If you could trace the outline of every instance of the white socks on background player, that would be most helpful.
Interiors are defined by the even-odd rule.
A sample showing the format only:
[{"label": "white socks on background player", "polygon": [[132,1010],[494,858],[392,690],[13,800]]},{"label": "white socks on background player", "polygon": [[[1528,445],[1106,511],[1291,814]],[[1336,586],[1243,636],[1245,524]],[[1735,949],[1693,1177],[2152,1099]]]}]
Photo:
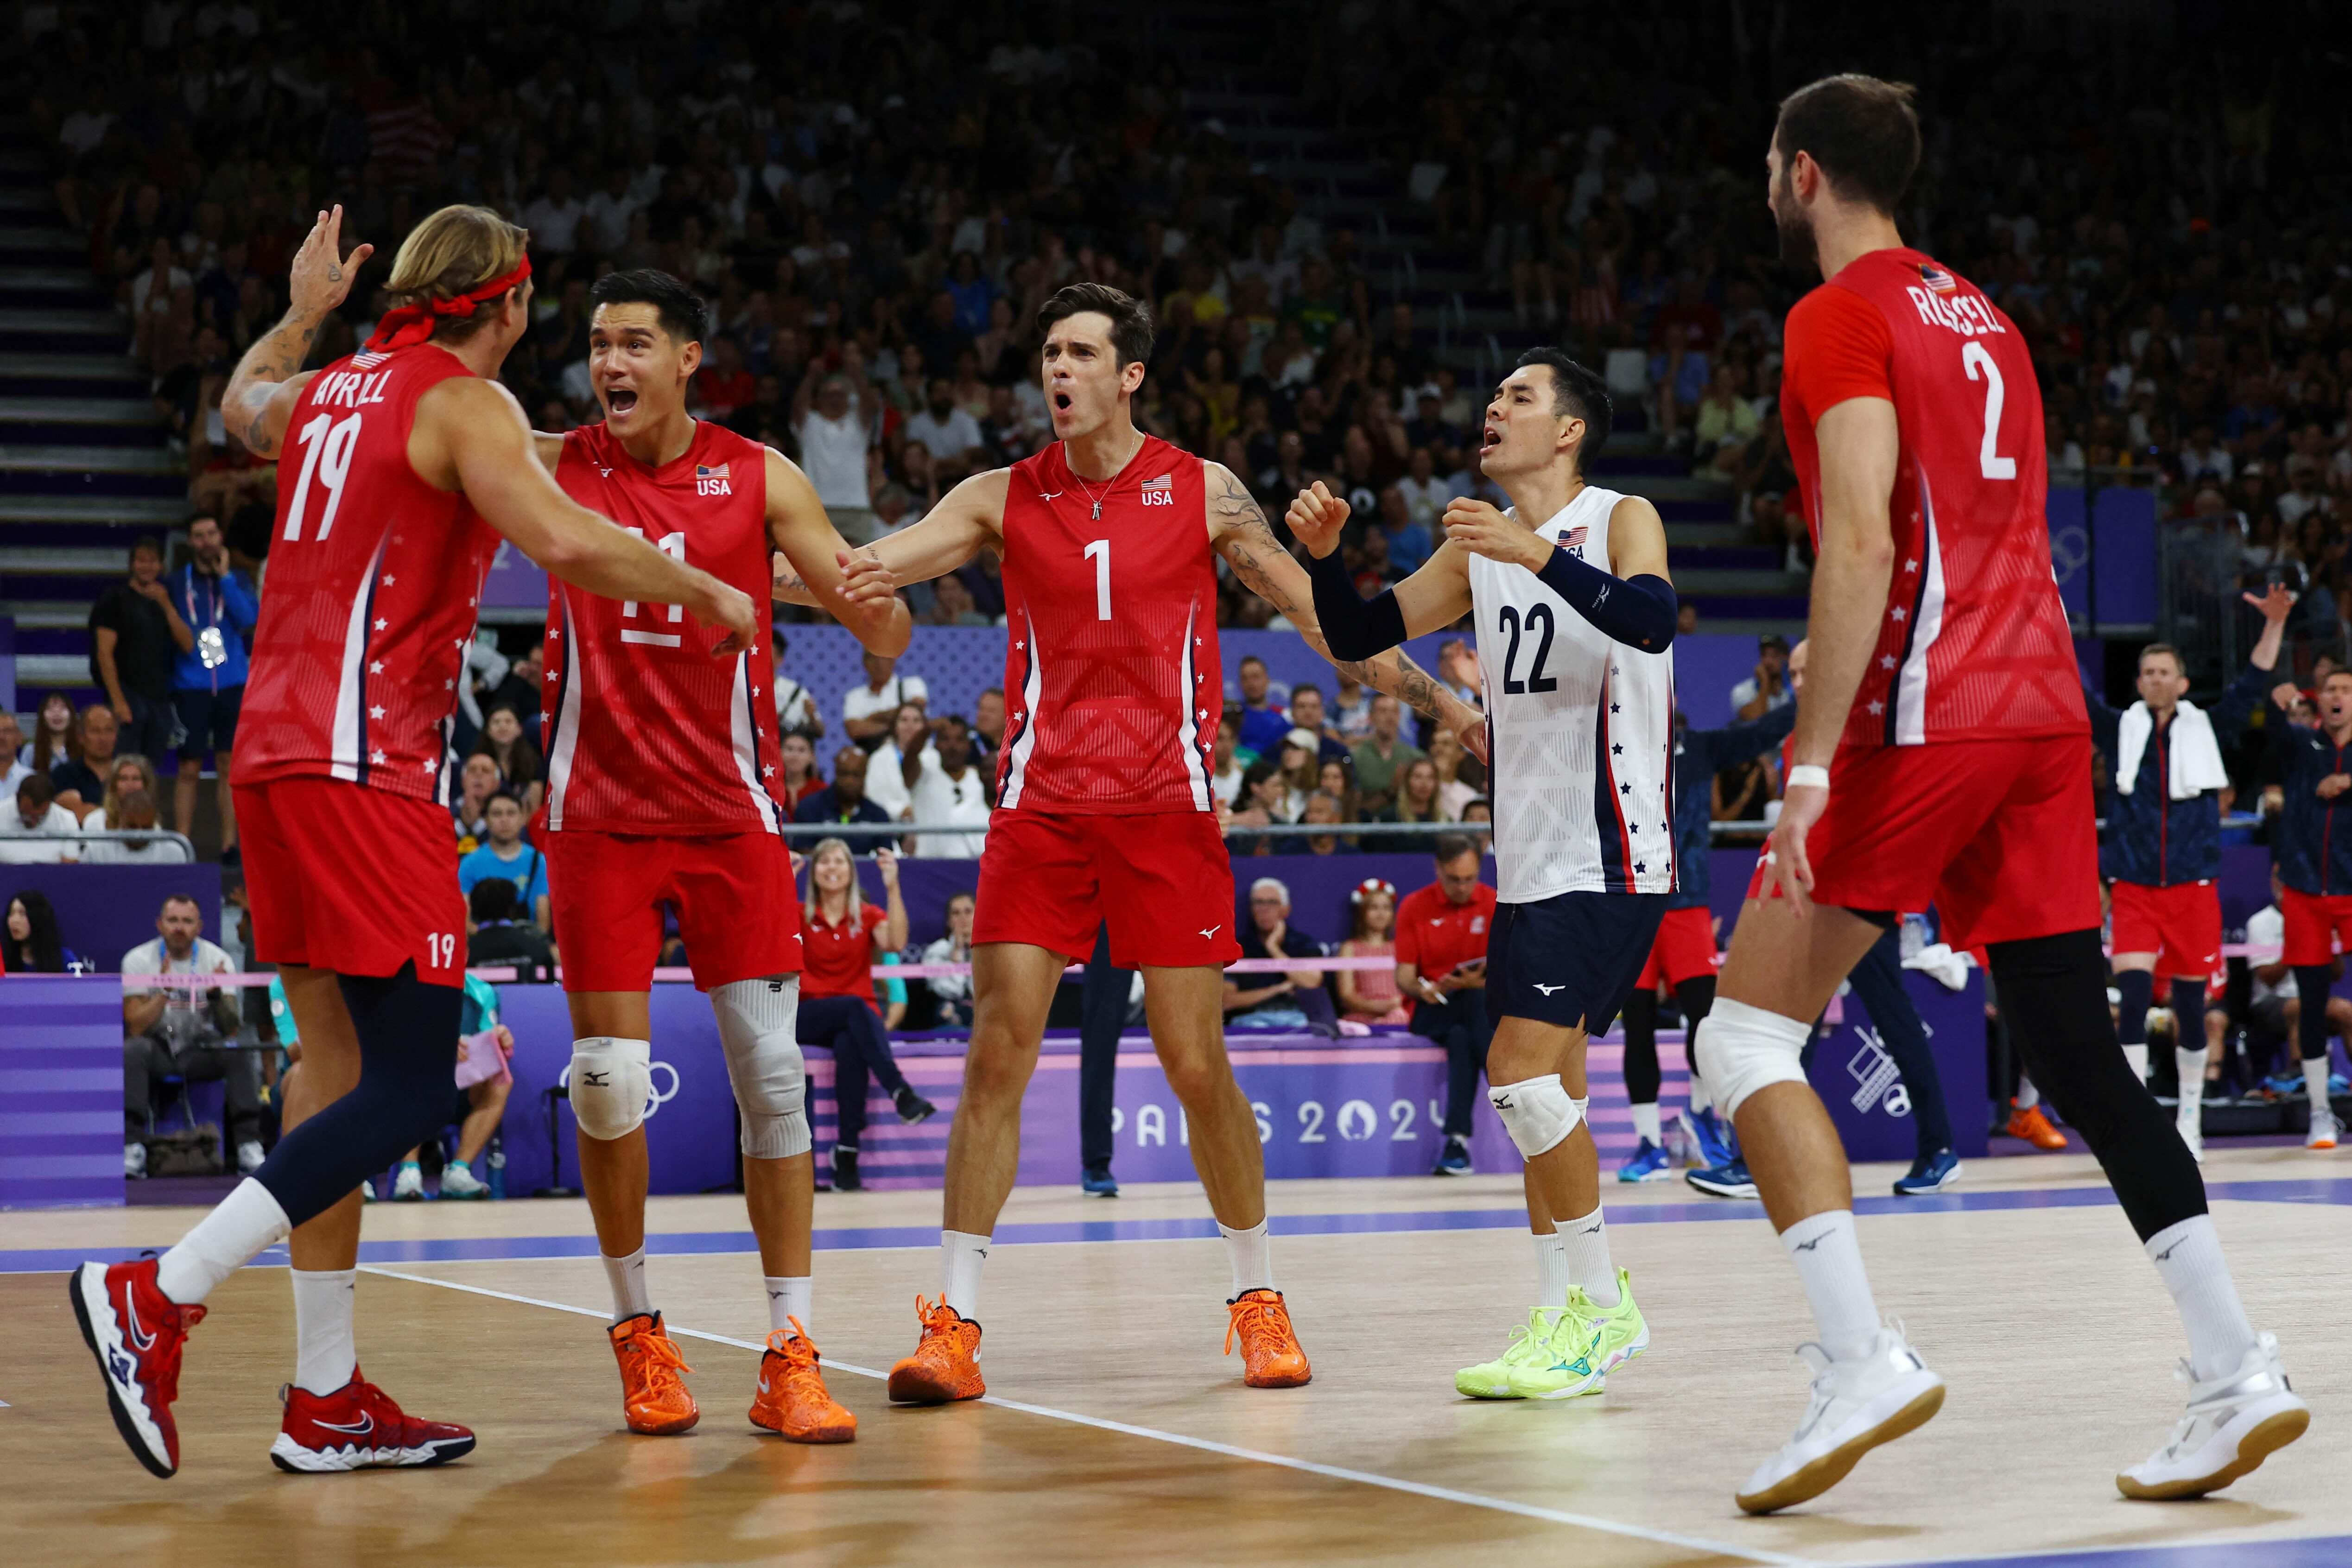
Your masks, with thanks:
[{"label": "white socks on background player", "polygon": [[1571,1288],[1580,1287],[1597,1306],[1612,1309],[1622,1300],[1607,1240],[1602,1211],[1598,1205],[1591,1214],[1576,1218],[1556,1220],[1553,1233],[1531,1237],[1537,1256],[1538,1307],[1555,1309],[1566,1306]]},{"label": "white socks on background player", "polygon": [[2332,1115],[2332,1101],[2329,1090],[2330,1058],[2326,1052],[2317,1057],[2304,1059],[2301,1065],[2305,1080],[2309,1104],[2315,1121],[2322,1113]]},{"label": "white socks on background player", "polygon": [[2144,1248],[2157,1268],[2181,1316],[2189,1343],[2191,1370],[2201,1382],[2222,1376],[2236,1368],[2256,1340],[2227,1266],[2210,1215],[2197,1215],[2163,1229],[2144,1242]]},{"label": "white socks on background player", "polygon": [[295,1309],[297,1344],[295,1385],[315,1395],[331,1395],[349,1384],[356,1372],[354,1321],[356,1270],[290,1270]]},{"label": "white socks on background player", "polygon": [[1638,1138],[1646,1141],[1654,1146],[1664,1149],[1659,1106],[1654,1101],[1648,1103],[1633,1102],[1630,1104],[1631,1118]]},{"label": "white socks on background player", "polygon": [[[2040,1092],[2028,1075],[2021,1073],[2013,1104],[2017,1110],[2024,1110],[2035,1109],[2041,1102]],[[2140,1064],[2143,1082],[2145,1079],[2145,1047],[2143,1047],[2143,1058]]]},{"label": "white socks on background player", "polygon": [[1796,1265],[1817,1324],[1819,1342],[1833,1361],[1857,1359],[1868,1354],[1875,1344],[1881,1323],[1857,1244],[1853,1215],[1850,1210],[1831,1210],[1802,1218],[1780,1233],[1780,1239]]},{"label": "white socks on background player", "polygon": [[2200,1048],[2176,1048],[2176,1067],[2179,1082],[2178,1120],[2184,1124],[2201,1127],[2201,1103],[2206,1070],[2206,1051]]}]

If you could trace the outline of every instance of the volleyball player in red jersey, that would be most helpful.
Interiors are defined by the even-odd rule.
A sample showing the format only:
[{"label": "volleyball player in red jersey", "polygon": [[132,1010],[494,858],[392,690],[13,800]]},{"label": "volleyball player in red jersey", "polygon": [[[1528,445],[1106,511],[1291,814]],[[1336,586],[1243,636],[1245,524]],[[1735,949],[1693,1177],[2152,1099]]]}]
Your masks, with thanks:
[{"label": "volleyball player in red jersey", "polygon": [[1762,1513],[1814,1497],[1847,1474],[1864,1453],[1931,1419],[1945,1392],[1896,1327],[1881,1324],[1855,1242],[1850,1174],[1837,1132],[1799,1065],[1810,1023],[1898,911],[1936,906],[1954,948],[1983,947],[2031,1076],[2090,1145],[2182,1313],[2189,1343],[2190,1402],[2166,1447],[2116,1478],[2128,1497],[2191,1497],[2228,1484],[2306,1428],[2309,1411],[2287,1385],[2273,1338],[2251,1331],[2217,1241],[2194,1161],[2124,1058],[2105,998],[2087,730],[2075,658],[2048,556],[2042,410],[2032,357],[2017,329],[1981,291],[1902,240],[1891,216],[1919,160],[1919,136],[1908,86],[1840,75],[1784,100],[1767,162],[1784,258],[1825,279],[1789,313],[1781,414],[1818,547],[1809,626],[1811,656],[1767,885],[1745,904],[1697,1048],[1700,1069],[1737,1126],[1748,1163],[1819,1321],[1811,1406],[1794,1438],[1754,1471],[1736,1500]]},{"label": "volleyball player in red jersey", "polygon": [[492,376],[530,322],[526,233],[482,207],[449,206],[424,219],[402,246],[386,287],[408,303],[385,314],[363,352],[307,374],[299,366],[371,247],[340,254],[341,208],[322,214],[292,263],[289,313],[247,353],[224,396],[224,415],[255,452],[281,456],[277,520],[235,776],[257,956],[278,965],[305,1047],[280,1142],[264,1164],[162,1258],[76,1270],[72,1300],[125,1442],[153,1474],[174,1474],[180,1447],[172,1411],[184,1340],[211,1289],[265,1247],[292,1233],[299,1363],[272,1460],[304,1472],[439,1463],[473,1448],[470,1431],[410,1417],[358,1373],[351,1325],[362,1181],[442,1123],[453,1085],[467,925],[449,841],[450,724],[484,573],[500,535],[558,576],[593,591],[688,606],[695,645],[727,657],[752,645],[757,625],[751,597],[621,531],[564,497],[536,461],[520,405]]},{"label": "volleyball player in red jersey", "polygon": [[[676,912],[698,988],[709,995],[739,1109],[746,1202],[761,1251],[772,1327],[749,1419],[797,1442],[852,1441],[856,1419],[827,1394],[809,1333],[814,1168],[802,1050],[794,1036],[803,943],[791,854],[779,830],[790,813],[772,794],[781,776],[768,629],[724,664],[688,644],[678,606],[607,597],[552,582],[545,657],[547,795],[539,824],[576,1043],[569,1080],[583,1177],[615,1307],[608,1335],[620,1368],[626,1425],[641,1434],[683,1433],[699,1419],[681,1360],[646,1292],[644,1226],[649,1161],[642,1122],[650,1092],[650,987],[667,905]],[[908,643],[909,614],[897,598],[850,605],[838,593],[846,550],[803,472],[776,451],[687,413],[686,388],[699,365],[706,307],[688,287],[666,272],[610,272],[593,286],[588,368],[604,422],[536,440],[540,457],[569,496],[753,596],[771,592],[771,550],[782,552],[816,597],[877,652],[897,657]]]},{"label": "volleyball player in red jersey", "polygon": [[[927,1403],[979,1396],[977,1301],[982,1260],[1017,1167],[1020,1100],[1036,1061],[1049,1005],[1066,962],[1086,962],[1106,923],[1113,964],[1143,971],[1152,1042],[1187,1118],[1192,1151],[1233,1266],[1227,1348],[1241,1341],[1250,1385],[1293,1386],[1310,1373],[1273,1278],[1265,1237],[1262,1153],[1254,1114],[1224,1057],[1221,967],[1238,958],[1231,863],[1221,841],[1209,770],[1223,689],[1214,623],[1217,556],[1324,652],[1305,570],[1279,546],[1259,506],[1234,475],[1134,428],[1129,401],[1142,381],[1153,335],[1148,308],[1115,289],[1086,282],[1061,289],[1041,310],[1043,384],[1059,441],[1030,459],[964,480],[919,523],[880,541],[850,563],[851,592],[861,596],[953,572],[986,547],[1002,551],[1007,610],[1007,725],[999,757],[999,796],[979,871],[973,952],[976,1017],[947,1160],[940,1302],[919,1305],[922,1342],[890,1374],[892,1398]],[[1484,753],[1481,718],[1401,655],[1339,668],[1447,723]]]}]

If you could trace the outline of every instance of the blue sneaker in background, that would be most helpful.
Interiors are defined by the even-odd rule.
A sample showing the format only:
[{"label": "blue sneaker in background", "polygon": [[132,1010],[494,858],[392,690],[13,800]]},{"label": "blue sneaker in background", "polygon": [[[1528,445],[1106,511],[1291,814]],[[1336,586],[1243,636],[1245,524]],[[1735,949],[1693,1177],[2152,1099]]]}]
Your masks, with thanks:
[{"label": "blue sneaker in background", "polygon": [[1691,1150],[1696,1168],[1710,1169],[1730,1164],[1736,1157],[1734,1136],[1712,1107],[1695,1112],[1686,1110],[1678,1114],[1678,1121]]},{"label": "blue sneaker in background", "polygon": [[1431,1174],[1440,1176],[1454,1176],[1473,1173],[1472,1161],[1465,1142],[1458,1137],[1449,1135]]},{"label": "blue sneaker in background", "polygon": [[1118,1194],[1118,1184],[1108,1167],[1087,1169],[1082,1179],[1083,1191],[1089,1195],[1115,1198]]},{"label": "blue sneaker in background", "polygon": [[1696,1189],[1717,1196],[1754,1199],[1759,1194],[1743,1159],[1735,1158],[1719,1166],[1709,1168],[1695,1168],[1685,1173],[1686,1182]]},{"label": "blue sneaker in background", "polygon": [[1893,1183],[1893,1191],[1897,1195],[1920,1195],[1939,1192],[1958,1180],[1961,1168],[1956,1155],[1948,1149],[1915,1160],[1908,1173]]},{"label": "blue sneaker in background", "polygon": [[1664,1152],[1644,1136],[1639,1142],[1636,1152],[1617,1172],[1617,1180],[1625,1183],[1639,1183],[1671,1179],[1673,1173]]}]

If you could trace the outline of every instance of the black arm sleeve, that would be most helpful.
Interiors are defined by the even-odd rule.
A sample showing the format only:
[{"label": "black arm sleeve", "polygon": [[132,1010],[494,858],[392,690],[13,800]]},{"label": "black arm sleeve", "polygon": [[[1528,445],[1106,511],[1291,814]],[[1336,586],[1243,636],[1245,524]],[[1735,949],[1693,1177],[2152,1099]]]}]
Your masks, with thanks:
[{"label": "black arm sleeve", "polygon": [[1334,658],[1347,662],[1365,659],[1400,645],[1406,639],[1406,629],[1392,590],[1384,590],[1369,603],[1361,598],[1349,576],[1337,549],[1319,559],[1309,552],[1307,563],[1316,613],[1325,641]]},{"label": "black arm sleeve", "polygon": [[1646,652],[1663,652],[1674,640],[1678,612],[1677,595],[1664,578],[1648,573],[1623,580],[1580,559],[1568,550],[1557,547],[1536,575],[1612,640]]}]

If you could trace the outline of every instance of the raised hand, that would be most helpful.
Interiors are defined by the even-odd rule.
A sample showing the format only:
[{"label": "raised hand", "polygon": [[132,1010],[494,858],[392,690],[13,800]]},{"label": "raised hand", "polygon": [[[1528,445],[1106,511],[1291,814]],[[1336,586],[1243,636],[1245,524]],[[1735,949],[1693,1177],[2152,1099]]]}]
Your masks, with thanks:
[{"label": "raised hand", "polygon": [[1549,558],[1553,546],[1531,530],[1521,526],[1488,502],[1470,498],[1457,498],[1450,501],[1442,519],[1447,537],[1473,552],[1502,563],[1516,563],[1536,571]]},{"label": "raised hand", "polygon": [[2262,613],[2266,622],[2279,623],[2284,620],[2298,596],[2282,583],[2273,582],[2268,584],[2265,593],[2260,595],[2249,591],[2242,594],[2243,601]]},{"label": "raised hand", "polygon": [[373,245],[362,243],[346,258],[340,250],[340,227],[344,211],[339,204],[320,214],[293,258],[289,271],[290,300],[295,313],[306,319],[320,319],[341,304],[348,295],[361,265],[374,253]]},{"label": "raised hand", "polygon": [[2270,692],[2271,701],[2283,711],[2291,713],[2302,694],[2300,689],[2290,680],[2274,686]]},{"label": "raised hand", "polygon": [[1300,491],[1286,512],[1286,522],[1295,535],[1318,560],[1329,556],[1339,544],[1341,531],[1351,514],[1351,507],[1344,498],[1333,495],[1323,481],[1318,480],[1309,489]]}]

